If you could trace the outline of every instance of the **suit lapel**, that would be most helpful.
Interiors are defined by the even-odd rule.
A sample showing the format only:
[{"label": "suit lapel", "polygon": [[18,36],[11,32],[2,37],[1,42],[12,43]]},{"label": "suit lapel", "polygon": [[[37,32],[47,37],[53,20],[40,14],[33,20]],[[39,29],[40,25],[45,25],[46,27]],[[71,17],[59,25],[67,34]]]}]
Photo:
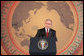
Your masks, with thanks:
[{"label": "suit lapel", "polygon": [[51,37],[52,33],[50,28],[48,35],[48,37]]},{"label": "suit lapel", "polygon": [[46,36],[46,31],[44,27],[43,30],[44,36]]}]

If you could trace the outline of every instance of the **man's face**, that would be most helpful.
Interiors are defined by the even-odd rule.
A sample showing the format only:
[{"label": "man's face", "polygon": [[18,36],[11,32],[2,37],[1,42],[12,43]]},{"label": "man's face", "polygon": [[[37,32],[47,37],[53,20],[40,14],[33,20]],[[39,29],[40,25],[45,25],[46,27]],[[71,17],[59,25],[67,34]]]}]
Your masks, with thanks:
[{"label": "man's face", "polygon": [[50,28],[52,25],[51,21],[46,21],[45,24],[45,28]]}]

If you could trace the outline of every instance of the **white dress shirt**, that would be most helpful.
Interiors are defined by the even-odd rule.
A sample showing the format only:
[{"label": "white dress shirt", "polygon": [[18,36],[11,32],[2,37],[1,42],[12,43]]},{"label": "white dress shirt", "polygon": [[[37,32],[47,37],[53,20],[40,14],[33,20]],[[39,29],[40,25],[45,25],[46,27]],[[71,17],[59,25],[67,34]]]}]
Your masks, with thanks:
[{"label": "white dress shirt", "polygon": [[[46,33],[47,32],[47,28],[45,28]],[[49,30],[50,30],[48,27],[48,32],[49,34]]]}]

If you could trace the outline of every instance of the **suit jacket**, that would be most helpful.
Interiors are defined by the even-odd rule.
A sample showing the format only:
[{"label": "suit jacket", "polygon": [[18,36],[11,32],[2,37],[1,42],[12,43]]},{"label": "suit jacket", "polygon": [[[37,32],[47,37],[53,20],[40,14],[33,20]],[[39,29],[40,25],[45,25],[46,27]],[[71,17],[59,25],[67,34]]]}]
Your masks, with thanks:
[{"label": "suit jacket", "polygon": [[[36,36],[34,37],[46,37],[46,33],[45,28],[41,28],[43,29],[39,29],[37,32]],[[48,39],[49,38],[53,37],[54,41],[57,41],[56,32],[56,31],[50,28],[48,35]]]}]

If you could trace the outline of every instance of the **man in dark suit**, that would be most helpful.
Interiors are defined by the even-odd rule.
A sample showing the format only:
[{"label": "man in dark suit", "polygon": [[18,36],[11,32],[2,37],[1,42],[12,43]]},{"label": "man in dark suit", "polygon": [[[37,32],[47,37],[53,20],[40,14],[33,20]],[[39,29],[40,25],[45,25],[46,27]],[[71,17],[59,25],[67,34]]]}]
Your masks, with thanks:
[{"label": "man in dark suit", "polygon": [[50,55],[51,54],[52,55],[56,55],[57,52],[56,47],[56,43],[57,39],[56,35],[56,31],[50,28],[52,25],[52,20],[48,19],[46,19],[45,23],[45,27],[41,29],[38,30],[36,36],[34,36],[38,38],[36,39],[43,37],[47,39],[49,43],[49,48],[45,51],[47,52],[43,53],[43,54],[47,55],[45,54]]}]

